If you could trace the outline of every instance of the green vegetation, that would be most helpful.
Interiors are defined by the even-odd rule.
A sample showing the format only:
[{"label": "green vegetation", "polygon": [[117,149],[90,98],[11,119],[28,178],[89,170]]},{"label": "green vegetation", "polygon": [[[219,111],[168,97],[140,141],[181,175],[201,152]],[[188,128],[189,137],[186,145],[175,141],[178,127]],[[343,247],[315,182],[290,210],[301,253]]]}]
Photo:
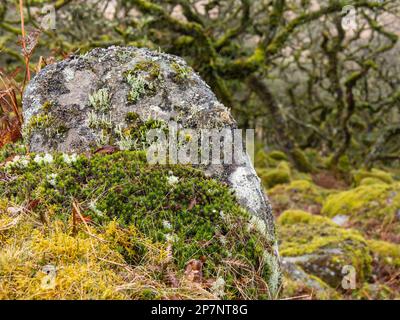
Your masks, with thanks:
[{"label": "green vegetation", "polygon": [[[303,178],[284,181],[268,189],[267,193],[272,203],[277,221],[280,254],[284,262],[283,296],[319,299],[391,299],[399,297],[399,283],[396,276],[400,261],[399,230],[398,212],[400,195],[399,183],[391,172],[375,169],[370,171],[362,170],[353,170],[354,184],[339,183],[338,176],[328,175],[329,162],[308,150],[307,156],[313,158],[312,162],[315,169],[312,174],[299,173],[295,168],[290,168],[291,176]],[[345,290],[340,287],[343,278],[342,269],[345,264],[354,267],[357,275],[356,288],[352,290]],[[269,173],[274,174],[279,166],[283,165],[272,162],[267,154],[259,152],[256,159],[269,159],[265,162],[260,161],[255,163],[268,166],[258,169],[261,178]],[[342,189],[335,189],[338,185]],[[330,183],[331,188],[327,189]]]},{"label": "green vegetation", "polygon": [[[96,47],[134,46],[177,55],[185,59],[190,67],[182,66],[179,59],[166,56],[174,72],[171,76],[179,90],[191,90],[191,75],[193,70],[203,78],[224,105],[231,111],[240,129],[255,128],[257,142],[255,166],[270,199],[279,224],[281,253],[285,257],[323,256],[308,263],[294,262],[300,277],[286,270],[281,296],[285,298],[344,299],[399,299],[400,191],[400,90],[399,32],[394,26],[399,26],[400,6],[397,1],[351,1],[357,12],[357,25],[353,31],[345,30],[340,22],[343,7],[347,1],[293,1],[230,0],[202,1],[115,0],[90,2],[81,0],[31,1],[2,0],[0,8],[0,298],[59,299],[139,299],[274,298],[280,282],[277,262],[270,253],[271,244],[255,231],[258,223],[238,208],[234,198],[224,186],[187,167],[149,167],[143,161],[143,154],[129,151],[148,148],[144,138],[150,128],[164,128],[164,123],[150,119],[141,119],[135,112],[128,112],[122,125],[112,125],[110,109],[118,99],[110,94],[112,85],[105,76],[101,86],[88,94],[86,107],[90,110],[88,124],[96,138],[96,149],[109,145],[125,151],[111,155],[34,155],[20,139],[38,132],[46,138],[66,138],[71,125],[59,119],[63,112],[56,104],[69,90],[61,81],[49,85],[49,92],[62,92],[62,96],[50,95],[47,101],[34,101],[35,106],[52,114],[29,114],[23,127],[22,98],[29,80],[42,69],[67,57],[71,59]],[[133,109],[140,99],[169,91],[163,85],[165,73],[156,58],[142,60],[121,49],[114,66],[129,65],[131,69],[121,76],[129,92],[124,98]],[[340,289],[340,267],[346,263],[357,269],[357,288],[353,291]],[[204,264],[202,284],[188,280],[184,268],[191,257]],[[57,290],[42,290],[42,280],[46,275],[41,271],[46,264],[57,265]],[[54,5],[58,29],[46,26],[43,8],[46,4]],[[188,115],[172,104],[161,107],[176,109],[178,122],[184,122]],[[86,224],[75,217],[73,202],[84,216]],[[224,283],[223,295],[216,284]],[[335,274],[321,272],[325,268]]]},{"label": "green vegetation", "polygon": [[[7,174],[14,178],[10,181],[0,181],[0,192],[4,205],[2,211],[3,225],[7,225],[13,217],[6,214],[10,207],[22,207],[26,198],[38,203],[32,211],[31,220],[18,221],[1,239],[2,247],[9,245],[9,249],[3,250],[5,265],[0,265],[0,271],[10,282],[1,281],[2,295],[7,298],[26,297],[25,289],[33,294],[37,290],[42,298],[128,298],[130,293],[116,290],[120,286],[129,286],[123,275],[123,266],[148,269],[150,279],[143,281],[158,281],[156,288],[150,290],[152,298],[162,298],[166,285],[162,279],[162,271],[151,271],[153,267],[168,265],[168,271],[180,278],[189,260],[204,258],[206,262],[202,272],[204,282],[221,277],[225,283],[223,297],[231,299],[240,297],[267,298],[275,297],[279,284],[279,273],[277,265],[270,253],[272,246],[265,234],[261,234],[258,226],[262,221],[256,221],[236,204],[235,199],[230,190],[216,181],[205,177],[201,171],[181,166],[150,166],[146,164],[145,154],[140,152],[121,152],[111,155],[96,155],[90,158],[79,156],[73,163],[66,163],[64,155],[44,155],[47,164],[37,160],[40,155],[29,155],[31,160],[20,165],[6,166]],[[61,290],[45,294],[38,288],[40,281],[40,271],[32,280],[28,279],[47,263],[63,269],[57,283]],[[22,262],[29,258],[15,248],[22,245],[32,248],[33,258],[23,269],[12,271],[12,259]],[[76,225],[76,204],[88,223]],[[79,283],[81,288],[79,292],[67,288]],[[14,285],[10,279],[20,277],[22,281]],[[239,285],[238,279],[249,279],[244,286]],[[74,269],[79,261],[83,261],[81,267]],[[7,241],[18,241],[17,247]],[[265,281],[269,284],[270,291],[265,289]],[[137,298],[146,293],[136,292]],[[236,228],[237,224],[248,227]],[[98,276],[98,282],[91,288]],[[96,260],[106,256],[106,260]],[[92,270],[90,276],[85,276]]]}]

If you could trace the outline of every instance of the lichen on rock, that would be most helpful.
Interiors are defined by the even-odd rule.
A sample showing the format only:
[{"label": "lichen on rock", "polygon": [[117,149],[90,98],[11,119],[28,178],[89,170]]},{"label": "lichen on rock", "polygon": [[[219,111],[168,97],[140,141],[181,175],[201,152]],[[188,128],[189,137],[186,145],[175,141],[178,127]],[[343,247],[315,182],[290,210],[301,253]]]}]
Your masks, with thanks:
[{"label": "lichen on rock", "polygon": [[[209,86],[179,57],[132,47],[111,47],[107,49],[98,48],[82,56],[73,56],[61,62],[47,66],[29,84],[25,92],[23,106],[25,125],[25,140],[29,144],[31,152],[55,152],[80,153],[90,151],[106,145],[113,145],[122,150],[142,150],[148,147],[144,138],[148,130],[161,127],[172,121],[177,122],[178,130],[191,129],[236,129],[236,124],[227,108],[219,102]],[[230,185],[235,192],[239,202],[251,213],[264,219],[269,237],[274,238],[274,229],[271,208],[250,161],[245,162],[210,166],[201,168],[212,176]],[[62,123],[62,134],[48,135],[42,126],[30,126],[29,122],[42,117],[54,118],[54,123]],[[42,108],[42,105],[51,103],[51,108]]]}]

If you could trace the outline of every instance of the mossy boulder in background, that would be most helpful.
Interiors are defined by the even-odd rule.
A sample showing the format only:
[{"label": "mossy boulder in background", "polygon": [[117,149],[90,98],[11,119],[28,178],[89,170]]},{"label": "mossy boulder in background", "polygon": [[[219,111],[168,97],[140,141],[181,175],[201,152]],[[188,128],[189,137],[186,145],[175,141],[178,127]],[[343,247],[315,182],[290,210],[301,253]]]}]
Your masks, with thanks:
[{"label": "mossy boulder in background", "polygon": [[377,169],[373,169],[369,171],[365,170],[360,170],[353,172],[353,177],[355,185],[358,186],[361,184],[364,179],[368,178],[372,178],[378,180],[379,180],[384,183],[390,184],[394,182],[394,180],[391,174],[382,170]]},{"label": "mossy boulder in background", "polygon": [[321,213],[329,217],[333,217],[339,215],[347,215],[351,226],[360,230],[370,237],[377,239],[384,240],[396,243],[400,243],[400,185],[397,183],[390,184],[383,183],[364,184],[354,189],[333,194],[328,197],[322,209]]},{"label": "mossy boulder in background", "polygon": [[339,287],[343,278],[342,271],[343,266],[350,265],[356,269],[358,281],[362,282],[367,279],[371,274],[371,266],[372,258],[366,241],[361,234],[356,231],[343,229],[339,227],[329,219],[324,217],[318,216],[299,210],[290,210],[283,213],[278,219],[279,232],[281,239],[281,243],[280,252],[285,262],[297,264],[306,272],[320,279],[333,288]]},{"label": "mossy boulder in background", "polygon": [[280,162],[278,166],[276,168],[268,169],[258,169],[257,172],[259,175],[263,184],[266,188],[271,188],[275,186],[275,185],[289,183],[291,178],[291,171],[288,163],[286,162]]},{"label": "mossy boulder in background", "polygon": [[278,185],[268,190],[269,197],[273,205],[275,214],[278,215],[289,209],[299,209],[316,214],[320,213],[323,203],[323,202],[327,195],[326,191],[318,187],[308,180],[294,180],[288,184]]}]

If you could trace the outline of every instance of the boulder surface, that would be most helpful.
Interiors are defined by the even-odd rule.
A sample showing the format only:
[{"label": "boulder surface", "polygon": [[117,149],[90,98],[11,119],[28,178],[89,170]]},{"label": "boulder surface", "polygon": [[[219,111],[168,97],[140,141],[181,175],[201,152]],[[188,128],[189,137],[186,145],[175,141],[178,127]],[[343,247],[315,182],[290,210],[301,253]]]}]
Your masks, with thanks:
[{"label": "boulder surface", "polygon": [[[30,152],[51,152],[82,153],[108,145],[114,145],[123,150],[135,150],[143,148],[143,134],[147,129],[156,127],[161,122],[167,123],[172,121],[178,124],[178,128],[191,129],[236,129],[236,124],[230,113],[229,109],[220,103],[208,85],[181,58],[167,54],[131,47],[111,47],[107,49],[98,48],[82,56],[73,56],[61,62],[50,65],[39,72],[29,84],[25,92],[23,103],[24,125],[24,136],[30,147]],[[263,191],[258,177],[248,156],[244,155],[245,161],[240,163],[202,166],[206,174],[228,184],[235,192],[239,203],[263,222],[267,233],[274,239],[274,226],[271,206]]]}]

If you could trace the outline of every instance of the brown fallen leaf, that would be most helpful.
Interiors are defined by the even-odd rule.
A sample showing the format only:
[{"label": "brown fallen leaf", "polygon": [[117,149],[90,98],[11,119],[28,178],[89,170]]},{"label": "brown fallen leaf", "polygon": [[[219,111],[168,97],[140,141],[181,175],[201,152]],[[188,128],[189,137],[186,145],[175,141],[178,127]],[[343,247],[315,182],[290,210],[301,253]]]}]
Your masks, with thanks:
[{"label": "brown fallen leaf", "polygon": [[93,153],[98,154],[112,154],[120,150],[119,149],[119,148],[110,145],[106,145],[98,149]]},{"label": "brown fallen leaf", "polygon": [[202,270],[204,262],[200,260],[192,259],[186,264],[185,271],[185,275],[188,280],[192,282],[198,283],[202,283],[203,277]]},{"label": "brown fallen leaf", "polygon": [[39,205],[40,201],[40,199],[35,199],[37,200],[33,200],[28,203],[26,207],[27,210],[29,211],[33,210]]},{"label": "brown fallen leaf", "polygon": [[189,211],[193,209],[193,208],[197,203],[197,199],[195,198],[193,198],[190,203],[188,207],[188,209]]}]

